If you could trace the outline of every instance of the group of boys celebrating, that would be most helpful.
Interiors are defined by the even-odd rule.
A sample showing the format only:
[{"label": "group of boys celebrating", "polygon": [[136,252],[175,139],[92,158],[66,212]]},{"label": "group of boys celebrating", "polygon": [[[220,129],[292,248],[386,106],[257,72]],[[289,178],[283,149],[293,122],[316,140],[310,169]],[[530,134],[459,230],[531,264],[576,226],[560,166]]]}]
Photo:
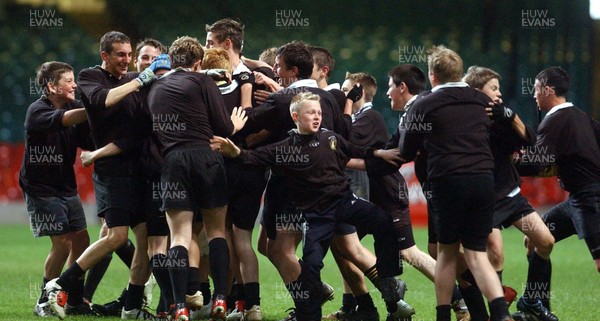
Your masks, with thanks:
[{"label": "group of boys celebrating", "polygon": [[[253,228],[264,196],[258,249],[275,265],[296,307],[285,320],[380,320],[364,280],[365,275],[381,293],[386,305],[387,321],[410,320],[415,311],[404,299],[407,284],[396,276],[401,275],[403,259],[435,283],[437,320],[450,321],[452,310],[461,321],[559,320],[550,310],[551,253],[554,243],[574,234],[584,239],[600,272],[600,125],[566,100],[570,77],[559,67],[546,68],[536,76],[534,96],[540,110],[547,113],[536,132],[524,124],[515,112],[501,101],[500,75],[488,68],[473,66],[464,74],[461,56],[444,46],[433,46],[428,53],[428,74],[411,64],[398,65],[389,71],[388,95],[393,110],[405,112],[391,137],[372,102],[377,89],[376,79],[365,73],[347,73],[343,86],[326,84],[335,62],[327,49],[293,41],[255,60],[242,57],[244,26],[234,19],[222,19],[207,27],[206,48],[193,37],[179,37],[166,50],[158,41],[148,38],[136,46],[135,61],[138,72],[128,72],[134,54],[128,36],[116,31],[107,32],[100,41],[101,65],[80,71],[76,83],[73,68],[64,62],[46,62],[39,68],[36,80],[45,94],[29,107],[25,121],[26,147],[20,179],[35,237],[50,236],[53,245],[45,264],[42,293],[33,312],[38,316],[115,315],[128,319],[185,321],[194,319],[262,321],[258,261],[251,244]],[[526,236],[528,267],[526,288],[512,317],[507,309],[517,294],[500,282],[503,268],[501,228],[516,225]],[[429,255],[417,249],[412,233],[406,183],[398,169],[408,161],[415,161],[415,170],[427,199],[429,216]],[[105,225],[100,239],[90,245],[73,169],[77,148],[82,148],[81,159],[85,166],[94,165],[93,179],[98,212]],[[562,187],[570,193],[569,199],[540,216],[520,193],[520,175],[559,176]],[[130,268],[128,287],[118,302],[103,306],[89,302],[115,250]],[[333,288],[321,281],[320,272],[329,246],[345,280],[341,310],[323,317],[321,306],[333,297]],[[151,274],[160,288],[161,297],[156,316],[144,309],[144,287]],[[367,233],[374,235],[375,256],[359,242]],[[128,240],[128,228],[134,230],[135,246]],[[296,257],[296,249],[302,240],[302,258]],[[208,273],[213,281],[212,295],[208,285]],[[425,91],[427,77],[433,89]]]}]

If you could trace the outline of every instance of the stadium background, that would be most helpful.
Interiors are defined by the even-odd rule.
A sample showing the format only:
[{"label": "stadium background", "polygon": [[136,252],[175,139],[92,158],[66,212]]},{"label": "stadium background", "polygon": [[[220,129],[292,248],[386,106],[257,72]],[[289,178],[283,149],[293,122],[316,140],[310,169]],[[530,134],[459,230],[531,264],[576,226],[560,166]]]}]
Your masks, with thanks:
[{"label": "stadium background", "polygon": [[[178,36],[187,35],[197,37],[203,44],[205,37],[204,25],[225,17],[238,17],[246,26],[243,54],[255,59],[264,48],[281,45],[292,40],[299,40],[330,49],[336,60],[336,66],[329,83],[343,82],[345,72],[365,71],[376,77],[379,86],[374,105],[384,116],[391,132],[397,123],[398,115],[390,110],[387,96],[387,71],[399,63],[415,63],[426,71],[426,49],[435,44],[443,44],[459,53],[467,67],[476,64],[492,68],[502,75],[501,88],[506,102],[531,126],[537,128],[537,115],[533,92],[533,79],[539,70],[552,65],[561,65],[571,75],[571,87],[568,100],[598,119],[600,115],[600,91],[596,90],[600,81],[599,45],[600,23],[589,18],[590,1],[493,1],[489,0],[441,1],[293,1],[157,1],[65,0],[61,1],[9,0],[0,3],[0,140],[0,222],[28,222],[18,183],[18,174],[23,152],[23,123],[27,107],[40,96],[34,85],[35,70],[43,61],[57,60],[72,64],[76,71],[99,64],[98,42],[102,34],[110,30],[119,30],[129,35],[134,44],[145,37],[153,37],[168,45]],[[523,192],[535,206],[547,207],[564,199],[566,194],[559,189],[556,179],[525,179]],[[409,183],[413,220],[417,223],[425,223],[424,203],[410,166],[404,166],[402,170]],[[94,201],[89,169],[82,168],[78,161],[77,166],[79,190],[83,200],[92,208]]]}]

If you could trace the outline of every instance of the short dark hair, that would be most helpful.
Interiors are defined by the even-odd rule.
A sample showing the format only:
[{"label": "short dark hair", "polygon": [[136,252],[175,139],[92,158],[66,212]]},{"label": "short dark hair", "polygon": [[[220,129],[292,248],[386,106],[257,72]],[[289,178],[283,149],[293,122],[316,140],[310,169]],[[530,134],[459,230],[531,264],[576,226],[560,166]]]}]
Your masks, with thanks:
[{"label": "short dark hair", "polygon": [[211,25],[205,25],[206,31],[213,33],[219,42],[224,42],[228,37],[232,42],[234,51],[237,53],[241,52],[243,44],[244,38],[244,25],[240,21],[229,18],[225,18],[215,22]]},{"label": "short dark hair", "polygon": [[192,37],[187,36],[183,36],[176,39],[172,44],[169,49],[169,55],[171,62],[171,67],[174,69],[178,67],[192,67],[197,61],[202,60],[204,55],[204,51],[201,45],[197,39]]},{"label": "short dark hair", "polygon": [[314,46],[307,46],[314,60],[314,63],[321,69],[326,66],[329,68],[329,72],[327,75],[328,78],[330,73],[333,71],[335,64],[335,60],[331,54],[328,50],[322,47]]},{"label": "short dark hair", "polygon": [[73,67],[67,63],[54,61],[44,62],[41,66],[39,66],[36,72],[36,86],[42,89],[44,95],[48,95],[49,93],[47,84],[51,83],[56,84],[60,79],[63,73],[68,72],[73,72]]},{"label": "short dark hair", "polygon": [[145,38],[145,39],[137,43],[135,48],[136,56],[138,56],[141,49],[145,46],[151,46],[155,48],[160,49],[159,50],[161,54],[166,52],[166,49],[164,45],[159,41],[155,39],[151,38]]},{"label": "short dark hair", "polygon": [[303,42],[299,41],[293,41],[280,47],[277,52],[277,57],[283,60],[290,70],[294,66],[298,68],[298,79],[308,79],[312,75],[313,65],[313,59],[307,47]]},{"label": "short dark hair", "polygon": [[131,43],[130,38],[126,35],[118,31],[110,31],[103,35],[100,41],[100,52],[104,51],[105,52],[109,54],[112,52],[113,48],[113,43]]},{"label": "short dark hair", "polygon": [[413,95],[417,95],[424,91],[426,82],[425,75],[421,69],[415,65],[411,64],[403,64],[395,67],[388,73],[388,76],[392,78],[393,83],[398,86],[403,82],[407,85],[409,93]]},{"label": "short dark hair", "polygon": [[490,68],[482,67],[474,65],[469,67],[466,74],[463,78],[464,83],[465,82],[472,88],[481,90],[490,80],[495,79],[501,80],[501,76],[496,72]]},{"label": "short dark hair", "polygon": [[569,89],[569,85],[570,79],[567,72],[560,67],[556,66],[554,67],[550,67],[543,70],[536,76],[536,79],[542,83],[542,86],[547,86],[554,87],[555,94],[559,97],[564,97]]}]

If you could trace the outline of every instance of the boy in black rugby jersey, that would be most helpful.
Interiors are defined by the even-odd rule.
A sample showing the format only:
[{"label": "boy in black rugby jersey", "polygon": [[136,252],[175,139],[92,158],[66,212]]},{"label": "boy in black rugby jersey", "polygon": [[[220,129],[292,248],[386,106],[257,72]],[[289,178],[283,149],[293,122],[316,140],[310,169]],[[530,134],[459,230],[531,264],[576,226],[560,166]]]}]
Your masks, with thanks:
[{"label": "boy in black rugby jersey", "polygon": [[346,94],[342,91],[339,83],[328,84],[329,76],[333,71],[335,64],[335,60],[329,51],[323,47],[313,46],[308,46],[309,51],[310,51],[314,61],[314,66],[311,78],[316,80],[319,87],[331,93],[336,99],[339,109],[343,111],[346,103]]},{"label": "boy in black rugby jersey", "polygon": [[438,252],[435,276],[438,321],[450,320],[450,306],[457,269],[456,265],[459,249],[462,243],[466,263],[482,291],[490,302],[491,321],[509,320],[510,318],[500,282],[486,255],[486,239],[491,229],[494,201],[493,159],[489,144],[489,131],[491,123],[486,114],[489,98],[460,81],[463,72],[462,59],[453,51],[442,46],[434,47],[428,52],[429,80],[432,85],[432,93],[416,101],[407,114],[403,126],[407,129],[399,144],[401,158],[412,161],[420,149],[427,151],[427,176],[431,186],[431,198],[432,211],[438,242]]},{"label": "boy in black rugby jersey", "polygon": [[[301,92],[311,92],[321,96],[322,118],[321,127],[330,129],[340,128],[344,126],[341,122],[341,114],[333,96],[329,93],[318,87],[316,81],[310,78],[313,68],[313,59],[305,44],[294,41],[280,47],[276,57],[275,70],[285,88],[269,95],[265,103],[251,109],[247,109],[248,121],[243,131],[255,132],[264,129],[270,131],[269,143],[278,142],[288,137],[288,131],[295,127],[289,112],[292,97]],[[294,228],[282,228],[278,221],[291,222],[293,227],[300,223],[302,215],[290,207],[288,187],[285,183],[285,179],[279,169],[273,169],[266,187],[262,223],[258,249],[261,253],[265,254],[276,267],[285,284],[294,281],[293,275],[299,274],[298,259],[296,255],[296,248],[301,239],[300,229]],[[333,295],[333,289],[327,285],[328,293],[325,301]]]},{"label": "boy in black rugby jersey", "polygon": [[[328,319],[339,319],[344,317],[368,319],[376,319],[378,316],[363,278],[363,273],[378,287],[377,272],[374,255],[361,244],[359,239],[364,236],[364,232],[356,230],[352,225],[342,224],[336,231],[336,236],[333,241],[333,254],[345,280],[344,287],[343,305],[341,310],[330,315]],[[352,122],[352,127],[350,133],[350,140],[354,145],[375,148],[383,148],[388,136],[383,117],[373,109],[372,101],[377,89],[376,80],[370,75],[363,73],[346,73],[346,79],[342,86],[342,90],[347,96],[345,111]],[[408,217],[408,203],[406,198],[397,199],[402,195],[399,189],[402,185],[399,180],[394,181],[393,176],[397,179],[402,177],[398,171],[388,177],[390,185],[385,184],[383,177],[367,177],[367,172],[349,169],[345,170],[354,194],[366,200],[371,200],[392,215],[395,227],[404,226]],[[414,309],[403,301],[406,286],[400,279],[400,300],[387,306],[389,320],[408,317],[414,313]],[[401,249],[406,249],[413,238],[397,228],[398,236],[406,241],[399,245]],[[373,194],[369,193],[370,189],[377,191]]]},{"label": "boy in black rugby jersey", "polygon": [[[24,195],[30,220],[31,229],[35,237],[49,236],[52,246],[44,264],[42,291],[34,309],[34,314],[41,317],[53,316],[48,300],[48,294],[45,287],[49,281],[59,276],[65,262],[70,265],[77,259],[89,244],[89,240],[83,208],[77,192],[77,188],[73,166],[78,145],[87,148],[84,144],[89,136],[89,129],[85,123],[87,116],[82,104],[74,98],[76,85],[72,67],[66,63],[51,61],[41,65],[37,71],[36,84],[43,92],[43,96],[28,107],[25,122],[25,151],[21,168],[19,172],[19,183]],[[83,279],[78,279],[67,302],[67,314],[93,314],[89,306],[83,302]]]},{"label": "boy in black rugby jersey", "polygon": [[157,80],[148,96],[148,102],[164,162],[161,174],[161,183],[163,204],[162,209],[166,210],[171,238],[171,246],[168,252],[169,270],[174,294],[175,310],[175,321],[189,320],[189,313],[185,304],[188,278],[189,255],[194,211],[199,208],[208,239],[211,274],[214,282],[211,315],[212,320],[224,320],[227,308],[225,302],[229,253],[225,236],[225,217],[227,209],[227,191],[226,176],[222,156],[210,150],[209,139],[215,134],[228,136],[232,135],[242,127],[245,121],[242,109],[234,109],[233,114],[229,115],[220,92],[210,77],[199,73],[203,50],[197,39],[185,36],[175,40],[168,51],[174,69]]},{"label": "boy in black rugby jersey", "polygon": [[[227,317],[228,321],[243,319],[249,321],[262,321],[262,314],[260,307],[260,293],[258,260],[252,246],[252,233],[260,208],[261,197],[266,183],[266,168],[258,166],[247,166],[235,159],[225,159],[229,195],[228,214],[228,232],[231,236],[233,255],[238,259],[233,263],[238,265],[232,267],[236,283],[233,284],[231,292],[235,295],[235,308]],[[235,107],[241,106],[242,85],[249,82],[248,78],[244,79],[235,77],[229,85],[222,84],[219,88],[224,99],[226,108],[231,113]],[[228,69],[232,68],[225,50],[220,48],[206,49],[202,63],[202,69],[210,69],[217,68]],[[248,134],[238,133],[232,137],[235,142],[243,146],[247,146],[246,139]]]},{"label": "boy in black rugby jersey", "polygon": [[[398,171],[398,166],[385,163],[386,170],[380,171],[378,164],[372,162],[353,159],[346,167],[366,170],[371,180],[380,192],[374,195],[373,201],[392,214],[394,224],[401,239],[400,246],[402,259],[416,268],[425,276],[432,281],[434,280],[435,259],[431,258],[437,256],[437,243],[432,221],[429,225],[429,243],[433,243],[434,247],[429,244],[429,251],[434,251],[431,256],[418,249],[413,239],[408,208],[408,190],[403,177]],[[395,111],[408,111],[416,100],[422,98],[426,82],[424,73],[415,65],[404,64],[394,67],[389,73],[388,90],[386,94],[390,100],[391,109]],[[470,320],[471,316],[459,291],[455,289],[452,296],[452,305],[458,321]],[[426,196],[426,200],[429,207],[430,199],[426,186],[426,177],[424,159],[425,154],[421,150],[419,155],[415,160],[415,168],[416,176],[423,185],[423,192]],[[402,125],[405,119],[403,115],[399,125],[387,142],[382,142],[386,149],[396,148],[400,139],[406,131]],[[357,134],[364,139],[369,136],[366,132],[371,128],[359,123],[352,131],[359,130]],[[370,118],[359,117],[357,121],[365,121]],[[373,145],[380,146],[381,142],[374,141]],[[480,302],[484,304],[479,293]],[[375,121],[377,117],[370,120]],[[381,127],[386,128],[382,123]]]},{"label": "boy in black rugby jersey", "polygon": [[140,196],[141,184],[138,167],[141,136],[139,124],[136,120],[144,93],[137,90],[150,83],[156,78],[150,67],[139,73],[128,73],[128,68],[132,58],[131,42],[127,36],[117,31],[112,31],[105,34],[100,41],[100,52],[103,62],[101,66],[82,70],[78,77],[79,89],[82,101],[86,109],[94,143],[98,147],[113,142],[129,152],[99,160],[95,165],[93,178],[99,216],[104,216],[108,229],[108,234],[93,244],[57,279],[51,281],[46,285],[52,310],[62,318],[65,312],[58,298],[67,292],[72,291],[75,285],[88,269],[104,258],[108,254],[121,247],[127,241],[128,227],[132,228],[136,238],[137,247],[134,254],[130,274],[127,298],[120,316],[125,319],[137,319],[152,316],[142,308],[143,287],[149,273],[149,264],[147,256],[147,234],[144,214],[139,210],[142,208]]},{"label": "boy in black rugby jersey", "polygon": [[[548,225],[556,243],[576,233],[579,239],[584,239],[593,258],[596,268],[600,271],[600,124],[565,99],[569,88],[569,75],[559,67],[551,67],[541,71],[536,77],[534,87],[534,97],[540,110],[547,113],[538,128],[537,139],[534,147],[526,148],[520,159],[520,173],[538,176],[557,176],[560,180],[561,187],[570,193],[568,199],[552,208],[542,216],[543,221]],[[532,300],[525,295],[519,301],[518,309],[535,314],[531,306],[526,305]],[[529,241],[530,253],[533,242]]]},{"label": "boy in black rugby jersey", "polygon": [[[518,303],[518,308],[528,314],[533,313],[539,320],[559,320],[550,313],[550,288],[551,270],[550,255],[554,242],[554,238],[546,225],[525,198],[520,194],[520,187],[521,179],[513,163],[513,153],[526,146],[531,146],[535,140],[535,133],[523,123],[518,116],[509,108],[503,105],[500,89],[500,75],[491,69],[471,65],[463,79],[469,86],[485,93],[496,105],[488,108],[488,114],[492,117],[493,121],[490,138],[491,149],[494,157],[495,205],[494,210],[493,231],[488,237],[487,249],[489,257],[501,280],[503,259],[502,238],[499,229],[514,225],[530,239],[533,250],[528,256],[529,264],[526,287],[523,301]],[[504,286],[505,298],[508,292],[512,292],[512,300],[517,292]],[[507,303],[512,303],[508,297]]]},{"label": "boy in black rugby jersey", "polygon": [[343,169],[350,156],[359,157],[370,157],[378,151],[357,148],[338,135],[330,131],[319,129],[322,116],[319,101],[319,96],[313,93],[301,93],[294,97],[290,106],[290,112],[298,130],[290,131],[289,138],[274,144],[258,148],[254,151],[242,151],[229,140],[218,137],[212,139],[213,149],[221,150],[225,155],[235,157],[240,156],[243,163],[259,165],[269,165],[282,170],[289,190],[289,197],[293,206],[303,213],[306,225],[303,229],[304,239],[302,262],[296,262],[300,271],[290,276],[293,280],[286,285],[296,305],[296,320],[321,320],[322,286],[320,280],[320,271],[323,266],[322,260],[332,240],[336,226],[343,222],[357,225],[374,235],[376,252],[378,256],[377,265],[380,278],[380,289],[386,303],[398,301],[398,283],[393,276],[401,273],[395,232],[391,224],[391,217],[373,204],[357,198],[353,195],[345,178]]}]

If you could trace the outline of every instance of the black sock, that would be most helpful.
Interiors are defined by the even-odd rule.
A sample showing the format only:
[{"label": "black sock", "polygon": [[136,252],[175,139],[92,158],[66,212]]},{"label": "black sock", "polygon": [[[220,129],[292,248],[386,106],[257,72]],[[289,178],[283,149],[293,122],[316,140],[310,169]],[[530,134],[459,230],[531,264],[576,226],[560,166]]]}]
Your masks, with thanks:
[{"label": "black sock", "polygon": [[451,321],[451,309],[450,305],[438,305],[440,306],[436,306],[436,321]]},{"label": "black sock", "polygon": [[125,245],[124,245],[115,251],[115,252],[123,262],[124,263],[126,264],[128,268],[131,268],[131,265],[133,258],[135,250],[135,246],[133,245],[132,241],[128,239]]},{"label": "black sock", "polygon": [[501,297],[495,298],[495,299],[490,302],[489,301],[490,312],[491,316],[490,321],[501,321],[505,319],[505,317],[509,316],[508,307],[505,300],[503,296]]},{"label": "black sock", "polygon": [[188,275],[187,294],[189,295],[193,295],[198,291],[200,291],[201,287],[200,277],[199,272],[200,274],[199,268],[195,267],[189,267],[188,270]]},{"label": "black sock", "polygon": [[468,282],[473,285],[476,285],[476,282],[473,275],[472,274],[470,270],[467,270],[461,274],[460,277],[464,280]]},{"label": "black sock", "polygon": [[125,288],[117,299],[117,301],[121,303],[123,305],[126,300],[128,295],[128,291],[127,288]]},{"label": "black sock", "polygon": [[467,288],[460,288],[460,290],[467,306],[470,314],[473,321],[485,321],[489,319],[489,316],[480,290],[475,284]]},{"label": "black sock", "polygon": [[357,310],[366,311],[371,311],[376,309],[373,303],[373,302],[372,298],[368,292],[367,293],[360,295],[356,296],[355,299],[358,306]]},{"label": "black sock", "polygon": [[161,297],[164,301],[166,312],[168,311],[169,305],[174,303],[172,295],[173,293],[170,276],[167,265],[167,256],[164,254],[157,254],[152,256],[150,264],[153,273],[157,283],[160,289]]},{"label": "black sock", "polygon": [[39,299],[38,298],[38,303],[40,303],[40,304],[48,301],[47,294],[45,290],[45,288],[46,284],[51,280],[49,280],[44,277],[43,276],[43,281],[41,287],[41,291]]},{"label": "black sock", "polygon": [[246,308],[249,309],[251,308],[255,305],[260,306],[260,286],[258,282],[252,282],[248,283],[245,283],[244,286],[245,299],[246,303]]},{"label": "black sock", "polygon": [[134,285],[129,282],[128,289],[128,293],[126,299],[124,303],[124,309],[128,311],[135,309],[141,309],[143,301],[143,297],[144,285]]},{"label": "black sock", "polygon": [[345,312],[349,312],[356,309],[357,305],[357,302],[353,294],[349,293],[344,293],[342,299],[342,305],[341,310]]},{"label": "black sock", "polygon": [[502,280],[503,270],[499,270],[501,271],[496,271],[497,274],[499,278],[501,284],[502,282]]},{"label": "black sock", "polygon": [[541,258],[535,251],[529,258],[529,263],[526,287],[523,297],[527,303],[534,304],[537,300],[541,300],[544,306],[549,305],[550,295],[551,261]]},{"label": "black sock", "polygon": [[84,276],[83,276],[75,282],[68,296],[67,303],[71,306],[77,306],[82,304],[83,302],[84,280]]},{"label": "black sock", "polygon": [[457,285],[455,285],[453,289],[453,291],[451,301],[453,303],[459,301],[463,298]]},{"label": "black sock", "polygon": [[210,269],[213,280],[214,286],[213,296],[220,295],[226,296],[227,289],[227,278],[229,262],[229,253],[227,243],[224,238],[215,238],[210,241],[208,245],[209,247],[209,251]]},{"label": "black sock", "polygon": [[162,290],[161,289],[159,300],[159,302],[157,306],[156,311],[157,314],[161,312],[168,312],[168,305],[165,301],[165,298]]},{"label": "black sock", "polygon": [[375,265],[365,271],[364,274],[375,286],[377,288],[379,288],[381,283],[378,274],[378,272]]},{"label": "black sock", "polygon": [[86,281],[85,283],[83,296],[91,302],[94,294],[105,273],[109,266],[112,259],[112,254],[108,254],[88,270]]},{"label": "black sock", "polygon": [[230,292],[227,295],[226,299],[226,303],[228,307],[233,307],[235,303],[236,300],[238,300],[239,284],[237,283],[235,283],[236,281],[234,278],[233,283],[231,286]]},{"label": "black sock", "polygon": [[211,299],[211,295],[210,284],[207,280],[206,282],[201,282],[201,291],[203,295],[204,300],[203,304],[207,306]]},{"label": "black sock", "polygon": [[67,292],[72,292],[73,288],[77,283],[79,278],[81,278],[85,273],[78,264],[79,263],[75,262],[62,274],[57,281],[57,284],[61,286],[63,290]]},{"label": "black sock", "polygon": [[187,290],[188,272],[189,261],[188,250],[182,246],[176,246],[168,250],[168,262],[169,270],[173,291],[174,304],[185,303],[186,299],[185,295]]}]

